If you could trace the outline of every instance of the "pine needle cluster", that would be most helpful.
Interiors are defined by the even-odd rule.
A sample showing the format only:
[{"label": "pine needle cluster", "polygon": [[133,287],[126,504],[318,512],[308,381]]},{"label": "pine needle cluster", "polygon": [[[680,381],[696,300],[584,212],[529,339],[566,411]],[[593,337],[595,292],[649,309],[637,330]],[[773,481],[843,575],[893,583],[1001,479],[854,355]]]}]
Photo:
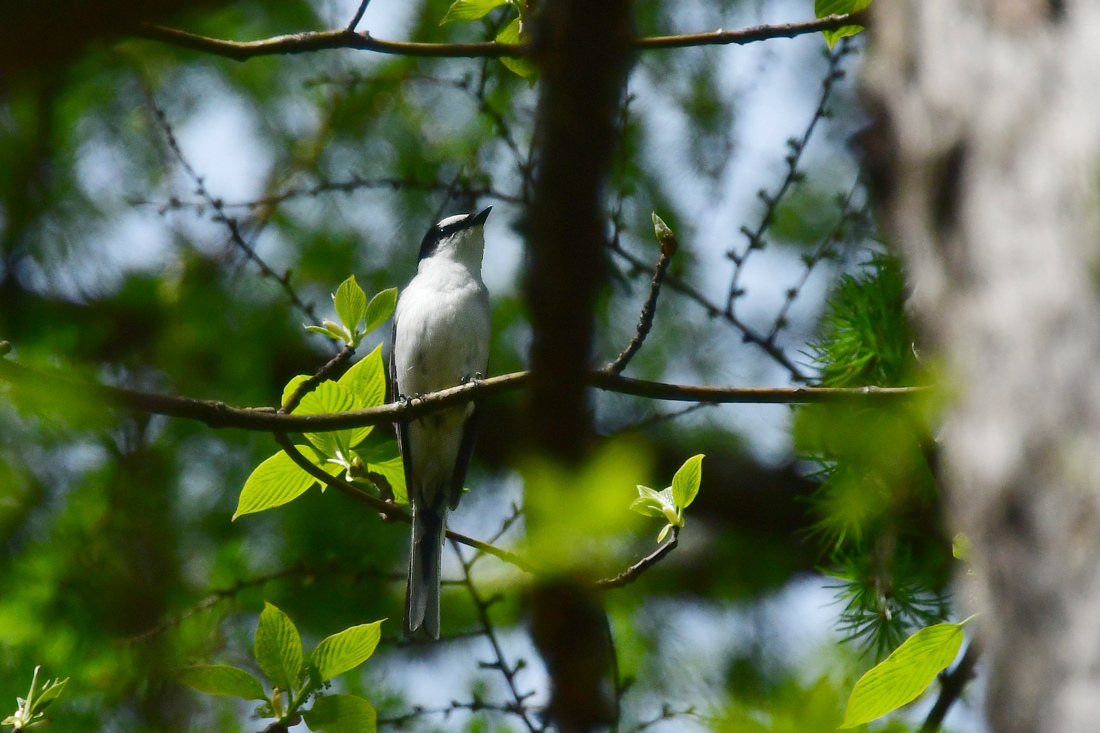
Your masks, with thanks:
[{"label": "pine needle cluster", "polygon": [[[819,485],[811,500],[811,537],[820,544],[825,572],[835,579],[838,602],[843,604],[840,627],[847,639],[856,641],[880,659],[917,629],[944,619],[949,609],[946,587],[950,575],[951,551],[940,523],[940,499],[934,473],[935,449],[923,406],[916,400],[883,406],[817,405],[803,407],[797,417],[795,439],[803,458],[815,463]],[[906,313],[904,276],[899,262],[889,255],[876,255],[856,275],[843,277],[831,299],[811,352],[820,372],[820,385],[836,387],[881,386],[911,386],[919,383],[922,371],[914,350],[912,328]]]}]

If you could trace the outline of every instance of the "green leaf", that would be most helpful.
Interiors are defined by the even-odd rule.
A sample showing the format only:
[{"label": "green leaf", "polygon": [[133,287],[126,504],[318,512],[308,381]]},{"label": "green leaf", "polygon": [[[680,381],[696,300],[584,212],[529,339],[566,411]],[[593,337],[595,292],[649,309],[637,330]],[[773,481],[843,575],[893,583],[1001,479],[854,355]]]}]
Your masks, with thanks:
[{"label": "green leaf", "polygon": [[375,295],[367,306],[363,334],[369,333],[389,319],[395,308],[398,292],[397,288],[391,288],[382,291]]},{"label": "green leaf", "polygon": [[[309,489],[317,480],[296,464],[285,451],[281,451],[260,464],[247,479],[239,497],[238,506],[232,518],[234,520],[241,516],[262,511],[288,503]],[[317,458],[315,452],[309,446],[296,446],[307,457]]]},{"label": "green leaf", "polygon": [[[363,404],[347,389],[334,381],[324,381],[302,398],[298,406],[291,413],[300,415],[327,414],[343,412],[360,408]],[[338,453],[349,458],[351,441],[360,428],[320,433],[306,433],[305,437],[326,457],[335,457]]]},{"label": "green leaf", "polygon": [[690,505],[698,493],[701,480],[701,465],[704,455],[698,454],[688,459],[674,475],[672,483],[672,490],[676,506],[680,508],[685,508]]},{"label": "green leaf", "polygon": [[660,517],[664,516],[663,511],[664,503],[661,497],[661,493],[641,485],[637,485],[639,497],[633,501],[629,509],[645,516]]},{"label": "green leaf", "polygon": [[283,612],[273,605],[265,601],[265,608],[261,614],[255,640],[255,656],[261,668],[275,686],[283,690],[292,690],[297,682],[302,667],[304,655],[299,633],[291,620]]},{"label": "green leaf", "polygon": [[[379,475],[370,479],[378,486],[379,481],[378,476],[385,480],[393,494],[394,499],[397,503],[408,504],[403,462],[400,456],[396,441],[388,440],[369,446],[360,446],[354,452],[362,462],[366,472]],[[377,487],[382,490],[381,486]]]},{"label": "green leaf", "polygon": [[363,318],[367,309],[367,300],[366,295],[362,289],[357,283],[353,275],[342,283],[333,297],[336,312],[341,321],[351,334],[356,334],[359,323]]},{"label": "green leaf", "polygon": [[[499,43],[508,44],[525,44],[529,42],[529,35],[522,30],[522,18],[516,17],[498,33],[495,40]],[[500,57],[501,62],[510,70],[533,84],[538,75],[538,70],[534,63],[525,58]]]},{"label": "green leaf", "polygon": [[280,405],[285,405],[290,397],[301,383],[309,379],[309,375],[297,375],[290,380],[284,388],[281,398]]},{"label": "green leaf", "polygon": [[396,503],[407,505],[409,503],[402,459],[397,457],[383,461],[372,461],[366,463],[367,472],[378,474],[388,482]]},{"label": "green leaf", "polygon": [[497,7],[508,4],[509,0],[455,0],[440,23],[442,25],[449,22],[460,21],[470,21],[480,19]]},{"label": "green leaf", "polygon": [[305,327],[307,331],[316,332],[346,343],[351,343],[354,339],[352,332],[343,325],[335,323],[328,319],[323,319],[322,326],[307,325]]},{"label": "green leaf", "polygon": [[657,517],[663,517],[663,511],[661,502],[647,497],[639,497],[632,502],[629,509],[644,516]]},{"label": "green leaf", "polygon": [[942,623],[924,628],[915,633],[882,662],[867,672],[856,684],[849,698],[842,728],[851,728],[878,718],[916,699],[956,657],[963,641],[963,624]]},{"label": "green leaf", "polygon": [[[379,344],[373,351],[350,368],[337,383],[351,394],[361,408],[377,406],[384,403],[386,388],[386,374],[381,352],[383,346]],[[373,428],[368,426],[351,430],[349,444],[353,447],[357,445],[370,434]]]},{"label": "green leaf", "polygon": [[311,710],[303,714],[307,726],[313,731],[322,731],[326,733],[376,733],[377,729],[376,712],[368,701],[357,696],[340,694],[317,697]]},{"label": "green leaf", "polygon": [[668,487],[659,492],[655,492],[659,500],[662,504],[664,506],[674,509],[676,508],[676,500],[672,488]]},{"label": "green leaf", "polygon": [[[31,713],[40,713],[46,709],[51,703],[61,695],[67,683],[69,678],[64,679],[46,680],[37,692],[32,693],[32,704]],[[37,682],[37,673],[40,667],[36,667],[36,673],[32,685]]]},{"label": "green leaf", "polygon": [[195,689],[208,694],[240,697],[247,700],[266,700],[267,698],[261,683],[252,675],[246,671],[230,666],[217,665],[213,666],[196,666],[184,669],[179,672],[180,681]]},{"label": "green leaf", "polygon": [[357,667],[369,658],[374,652],[380,638],[380,627],[382,620],[373,623],[352,627],[322,640],[311,655],[311,660],[317,669],[322,681],[327,681],[338,675]]},{"label": "green leaf", "polygon": [[[820,19],[832,15],[841,15],[853,13],[867,8],[872,0],[815,0],[815,16]],[[857,24],[843,26],[834,30],[823,31],[823,34],[830,48],[838,40],[843,37],[857,34],[863,30],[864,26]]]}]

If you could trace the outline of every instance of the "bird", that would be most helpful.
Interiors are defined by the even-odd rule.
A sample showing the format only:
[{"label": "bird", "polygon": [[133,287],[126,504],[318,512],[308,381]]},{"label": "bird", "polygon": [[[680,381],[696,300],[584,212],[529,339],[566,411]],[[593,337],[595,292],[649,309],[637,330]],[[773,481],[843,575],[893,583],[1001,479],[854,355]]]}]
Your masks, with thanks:
[{"label": "bird", "polygon": [[[404,400],[484,378],[488,369],[491,325],[488,292],[481,275],[484,250],[484,225],[492,206],[478,212],[447,217],[431,228],[421,242],[416,274],[399,296],[394,313],[390,353],[391,396]],[[462,496],[477,429],[479,406],[473,402],[395,424],[413,522],[403,630],[406,637],[425,636],[438,640],[440,631],[441,559],[449,511],[456,509]]]}]

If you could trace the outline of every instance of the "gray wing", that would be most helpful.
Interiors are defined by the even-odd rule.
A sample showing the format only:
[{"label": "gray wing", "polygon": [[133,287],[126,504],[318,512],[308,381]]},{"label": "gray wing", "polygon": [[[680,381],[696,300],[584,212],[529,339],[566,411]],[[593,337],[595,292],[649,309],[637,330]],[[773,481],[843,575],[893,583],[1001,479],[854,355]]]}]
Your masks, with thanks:
[{"label": "gray wing", "polygon": [[473,451],[480,422],[482,409],[480,404],[475,403],[474,410],[464,425],[463,434],[456,460],[448,501],[451,510],[456,509],[462,497],[465,479]]},{"label": "gray wing", "polygon": [[[473,411],[464,426],[462,439],[457,456],[448,502],[451,510],[456,509],[461,499],[467,471],[469,466],[482,416],[482,406],[475,401]],[[487,313],[489,300],[487,289],[482,282],[480,289],[480,293]],[[488,377],[488,361],[486,361],[485,370],[483,377]]]},{"label": "gray wing", "polygon": [[[402,459],[407,492],[411,489],[412,481],[412,465],[407,432],[407,423],[397,421],[394,425],[400,454]],[[397,318],[395,309],[391,334],[389,366],[389,379],[387,383],[387,403],[396,400],[399,395],[396,372],[396,355],[395,343],[397,327]]]}]

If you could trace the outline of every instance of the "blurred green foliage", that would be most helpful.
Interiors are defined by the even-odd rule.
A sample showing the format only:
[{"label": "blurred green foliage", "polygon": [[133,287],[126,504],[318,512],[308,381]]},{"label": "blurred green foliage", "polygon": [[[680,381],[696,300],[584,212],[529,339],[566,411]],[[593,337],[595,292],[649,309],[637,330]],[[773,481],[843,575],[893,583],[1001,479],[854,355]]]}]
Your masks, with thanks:
[{"label": "blurred green foliage", "polygon": [[[329,297],[351,274],[372,295],[409,281],[421,235],[439,216],[493,203],[485,268],[493,296],[493,374],[522,369],[531,337],[522,292],[520,241],[509,225],[521,216],[538,89],[495,60],[406,59],[340,51],[234,61],[126,37],[101,41],[60,64],[22,69],[0,93],[0,333],[19,363],[77,378],[251,406],[275,407],[292,377],[312,373],[336,352],[331,339],[302,329],[338,317]],[[401,615],[408,527],[384,522],[333,492],[307,491],[288,505],[231,520],[248,475],[279,449],[271,437],[121,411],[61,391],[31,392],[0,383],[0,699],[15,703],[35,666],[71,681],[50,711],[55,731],[260,730],[233,701],[201,695],[178,683],[180,668],[225,663],[258,674],[251,643],[266,602],[286,610],[308,648],[336,630]],[[654,527],[627,511],[637,483],[668,482],[689,456],[706,452],[706,470],[676,552],[629,586],[602,595],[616,644],[625,728],[669,713],[666,731],[689,720],[710,729],[816,730],[834,725],[859,663],[830,645],[790,659],[772,649],[762,609],[820,558],[804,533],[814,522],[830,563],[847,577],[914,578],[938,600],[946,578],[929,523],[938,503],[927,461],[927,423],[910,412],[798,414],[798,448],[828,467],[807,518],[809,483],[786,458],[757,459],[754,423],[717,407],[665,420],[667,405],[602,393],[592,398],[598,431],[616,437],[580,477],[537,463],[523,452],[523,395],[517,392],[490,400],[457,528],[487,540],[526,502],[526,511],[495,543],[606,576],[653,551]],[[695,48],[640,57],[622,118],[624,141],[608,181],[609,228],[622,248],[649,266],[658,259],[649,212],[666,213],[682,244],[670,274],[703,294],[721,293],[737,228],[715,218],[738,160],[746,96],[729,77],[730,50]],[[511,702],[470,589],[460,581],[444,587],[444,642],[432,647],[403,643],[389,622],[367,670],[343,675],[334,690],[368,697],[378,709],[379,726],[513,731],[523,724],[500,707]],[[863,276],[841,282],[817,353],[823,384],[908,384],[920,381],[897,289],[866,290]],[[718,384],[774,380],[774,363],[742,343],[738,330],[669,285],[662,294],[653,331],[629,369],[630,376]],[[346,25],[354,8],[348,2],[248,1],[197,4],[171,21],[195,33],[242,40]],[[495,629],[523,692],[544,684],[526,636],[525,578],[488,556],[471,568]],[[396,38],[435,41],[496,39],[513,16],[509,7],[472,22],[440,24],[450,3],[373,1],[360,29],[386,18]],[[796,187],[770,234],[801,247],[828,236],[850,184],[829,168]],[[631,338],[652,271],[615,256],[613,284],[599,304],[594,360],[611,360]],[[638,32],[652,34],[730,28],[754,16],[740,0],[637,3]],[[807,79],[825,70],[820,36],[790,41]],[[751,287],[765,296],[785,291],[797,273],[767,266]],[[799,329],[782,345],[797,355],[821,305],[810,292]],[[380,426],[365,444],[373,457],[392,453],[392,434]],[[844,260],[823,258],[820,271],[829,282],[844,273]],[[808,673],[816,654],[826,655],[836,678]],[[454,699],[468,708],[403,718],[418,705],[441,711]],[[386,337],[384,326],[363,340],[356,361]],[[866,246],[866,228],[842,235],[853,251]],[[841,105],[832,111],[838,128],[860,114]],[[452,580],[463,576],[452,556],[443,572]],[[265,275],[241,241],[272,269]],[[753,57],[764,74],[771,56]]]}]

